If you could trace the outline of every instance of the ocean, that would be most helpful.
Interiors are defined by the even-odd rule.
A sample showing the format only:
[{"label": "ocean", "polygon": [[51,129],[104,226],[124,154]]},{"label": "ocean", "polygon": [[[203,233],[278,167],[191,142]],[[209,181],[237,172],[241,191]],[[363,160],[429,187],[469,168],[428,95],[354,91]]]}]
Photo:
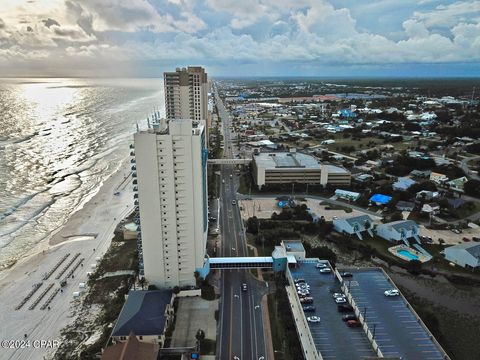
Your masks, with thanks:
[{"label": "ocean", "polygon": [[163,113],[164,104],[163,79],[69,79],[65,78],[23,79],[0,79],[0,270],[10,267],[19,259],[66,222],[71,215],[98,190],[102,182],[118,169],[123,159],[127,158],[130,150],[128,145],[132,142],[137,123],[144,129],[147,117],[156,109]]}]

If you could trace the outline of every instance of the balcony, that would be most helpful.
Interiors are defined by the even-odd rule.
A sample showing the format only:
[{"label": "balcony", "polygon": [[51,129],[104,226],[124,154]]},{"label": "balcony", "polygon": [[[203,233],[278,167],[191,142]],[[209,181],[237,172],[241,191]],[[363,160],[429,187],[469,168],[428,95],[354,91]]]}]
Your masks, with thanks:
[{"label": "balcony", "polygon": [[134,144],[130,144],[129,147],[130,149],[134,149],[134,147],[135,149]]},{"label": "balcony", "polygon": [[135,178],[137,177],[137,173],[136,172],[132,172],[132,177]]},{"label": "balcony", "polygon": [[138,199],[138,194],[135,193],[133,196],[134,199]]},{"label": "balcony", "polygon": [[[135,171],[136,170],[136,166],[132,165],[131,168],[131,170]],[[135,174],[136,176],[136,173]],[[132,175],[133,177],[133,174]]]},{"label": "balcony", "polygon": [[133,151],[131,151],[130,154],[130,156],[135,156],[135,152]]},{"label": "balcony", "polygon": [[136,162],[135,158],[132,158],[131,161],[132,164],[136,163]]}]

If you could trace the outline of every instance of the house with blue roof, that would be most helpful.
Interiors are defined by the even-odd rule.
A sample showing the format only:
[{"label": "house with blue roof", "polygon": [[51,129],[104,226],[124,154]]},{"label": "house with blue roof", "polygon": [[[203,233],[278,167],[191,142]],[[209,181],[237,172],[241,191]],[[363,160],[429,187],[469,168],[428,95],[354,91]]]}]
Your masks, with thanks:
[{"label": "house with blue roof", "polygon": [[171,290],[151,290],[143,291],[130,291],[113,330],[112,335],[114,342],[122,342],[126,341],[132,332],[140,342],[155,343],[162,347],[165,339],[165,330],[173,319],[173,294]]},{"label": "house with blue roof", "polygon": [[368,200],[372,203],[378,206],[385,205],[391,201],[392,197],[386,195],[380,194],[375,194]]}]

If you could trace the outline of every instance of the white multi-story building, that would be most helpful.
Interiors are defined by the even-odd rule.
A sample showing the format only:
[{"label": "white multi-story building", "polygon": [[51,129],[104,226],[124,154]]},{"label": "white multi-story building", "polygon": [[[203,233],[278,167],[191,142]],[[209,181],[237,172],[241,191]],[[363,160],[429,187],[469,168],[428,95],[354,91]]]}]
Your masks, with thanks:
[{"label": "white multi-story building", "polygon": [[166,115],[167,119],[181,119],[204,120],[208,120],[208,87],[207,74],[203,68],[198,66],[190,66],[187,68],[177,68],[175,72],[164,72],[165,103]]},{"label": "white multi-story building", "polygon": [[159,123],[145,131],[139,131],[134,136],[135,146],[136,172],[138,191],[138,202],[140,214],[141,237],[145,278],[149,283],[162,288],[195,285],[194,271],[203,266],[206,245],[208,221],[207,184],[206,166],[208,153],[206,147],[205,122],[179,119],[168,120],[162,119]]}]

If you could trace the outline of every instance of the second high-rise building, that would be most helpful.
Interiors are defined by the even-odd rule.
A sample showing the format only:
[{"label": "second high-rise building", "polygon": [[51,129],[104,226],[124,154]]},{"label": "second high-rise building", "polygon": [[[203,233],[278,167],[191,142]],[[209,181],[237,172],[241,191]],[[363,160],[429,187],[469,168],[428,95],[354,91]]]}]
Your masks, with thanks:
[{"label": "second high-rise building", "polygon": [[203,68],[198,66],[190,66],[187,68],[177,68],[175,72],[164,72],[165,107],[167,119],[180,119],[207,120],[208,114],[208,89],[207,74]]}]

